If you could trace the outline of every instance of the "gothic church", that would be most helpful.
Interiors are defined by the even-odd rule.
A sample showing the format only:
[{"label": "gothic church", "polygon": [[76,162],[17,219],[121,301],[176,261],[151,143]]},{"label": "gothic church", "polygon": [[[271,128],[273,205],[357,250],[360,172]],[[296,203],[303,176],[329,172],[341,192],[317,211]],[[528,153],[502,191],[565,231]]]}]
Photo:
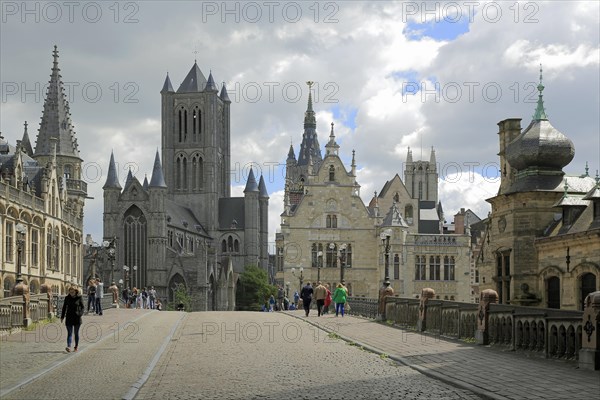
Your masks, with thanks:
[{"label": "gothic church", "polygon": [[126,283],[131,287],[155,286],[160,298],[173,302],[176,288],[184,287],[191,296],[193,310],[235,310],[235,292],[237,277],[248,264],[266,268],[268,264],[268,193],[262,175],[258,182],[250,168],[243,197],[231,197],[230,167],[231,149],[230,124],[230,100],[224,84],[219,93],[211,72],[207,80],[195,62],[178,89],[174,91],[168,74],[161,91],[162,107],[161,159],[157,150],[150,182],[145,178],[142,184],[130,171],[122,188],[119,182],[114,155],[110,159],[108,175],[104,188],[104,239],[118,238],[118,265],[128,265],[130,273]]}]

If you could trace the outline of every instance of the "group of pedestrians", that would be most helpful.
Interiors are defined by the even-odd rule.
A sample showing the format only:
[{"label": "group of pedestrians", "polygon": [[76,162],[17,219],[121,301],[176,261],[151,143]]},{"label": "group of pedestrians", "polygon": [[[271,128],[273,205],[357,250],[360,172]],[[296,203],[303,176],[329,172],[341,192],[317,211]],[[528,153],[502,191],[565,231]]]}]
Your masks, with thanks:
[{"label": "group of pedestrians", "polygon": [[104,285],[100,278],[93,278],[88,281],[87,294],[87,314],[103,315],[102,304],[102,300],[104,297]]},{"label": "group of pedestrians", "polygon": [[149,290],[145,287],[140,290],[135,287],[132,289],[124,288],[122,292],[122,297],[125,304],[126,308],[139,309],[154,309],[161,310],[162,306],[160,299],[158,299],[156,291],[152,285]]},{"label": "group of pedestrians", "polygon": [[340,313],[343,318],[345,310],[345,305],[348,295],[348,290],[343,283],[338,283],[333,295],[328,284],[324,285],[319,281],[315,288],[312,287],[310,281],[302,288],[299,296],[302,300],[304,312],[307,317],[309,316],[311,303],[314,295],[317,305],[317,311],[319,317],[324,314],[328,314],[331,303],[335,302],[335,312],[336,318]]}]

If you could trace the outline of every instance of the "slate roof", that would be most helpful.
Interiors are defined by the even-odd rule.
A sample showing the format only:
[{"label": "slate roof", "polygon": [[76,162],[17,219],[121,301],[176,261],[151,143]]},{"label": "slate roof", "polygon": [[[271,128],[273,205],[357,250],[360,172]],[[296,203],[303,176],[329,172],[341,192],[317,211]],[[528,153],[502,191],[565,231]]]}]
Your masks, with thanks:
[{"label": "slate roof", "polygon": [[245,202],[243,197],[237,197],[233,198],[219,198],[219,229],[224,230],[231,230],[234,223],[236,229],[245,229]]},{"label": "slate roof", "polygon": [[166,198],[165,202],[167,217],[167,225],[178,229],[195,233],[206,237],[210,237],[195,215],[192,210]]}]

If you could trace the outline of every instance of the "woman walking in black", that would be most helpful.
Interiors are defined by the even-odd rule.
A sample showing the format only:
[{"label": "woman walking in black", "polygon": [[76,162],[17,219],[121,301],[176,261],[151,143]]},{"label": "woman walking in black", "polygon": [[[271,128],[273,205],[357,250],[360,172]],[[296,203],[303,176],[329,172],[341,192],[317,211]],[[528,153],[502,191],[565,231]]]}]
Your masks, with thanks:
[{"label": "woman walking in black", "polygon": [[82,315],[84,314],[85,308],[82,297],[82,296],[76,286],[71,286],[69,289],[69,295],[65,297],[62,309],[61,318],[61,323],[66,318],[66,326],[68,335],[67,338],[67,346],[65,350],[70,353],[71,349],[70,349],[74,332],[75,340],[74,352],[78,350],[79,336],[79,331],[82,321]]}]

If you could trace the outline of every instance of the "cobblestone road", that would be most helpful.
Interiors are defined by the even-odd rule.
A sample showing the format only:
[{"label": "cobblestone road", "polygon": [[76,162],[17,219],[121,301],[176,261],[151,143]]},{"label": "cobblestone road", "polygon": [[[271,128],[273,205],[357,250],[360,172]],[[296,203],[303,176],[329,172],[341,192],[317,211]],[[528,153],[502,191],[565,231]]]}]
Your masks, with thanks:
[{"label": "cobblestone road", "polygon": [[298,399],[479,399],[476,395],[427,377],[409,368],[331,336],[309,324],[281,313],[248,313],[215,312],[189,314],[176,332],[170,345],[136,398],[147,399]]}]

